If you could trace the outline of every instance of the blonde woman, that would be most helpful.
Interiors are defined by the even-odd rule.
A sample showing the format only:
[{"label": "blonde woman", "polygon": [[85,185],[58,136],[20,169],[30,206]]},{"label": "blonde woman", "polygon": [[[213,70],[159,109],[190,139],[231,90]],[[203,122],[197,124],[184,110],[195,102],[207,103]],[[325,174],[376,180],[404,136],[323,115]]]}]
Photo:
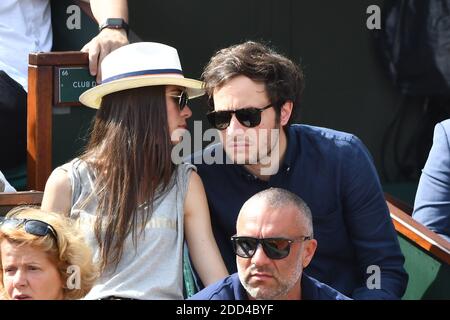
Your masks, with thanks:
[{"label": "blonde woman", "polygon": [[96,267],[92,262],[92,255],[91,250],[85,242],[78,230],[69,219],[57,214],[30,207],[19,207],[10,211],[6,217],[1,217],[0,224],[0,294],[2,299],[27,300],[50,300],[79,299],[85,296],[91,288],[97,275]]}]

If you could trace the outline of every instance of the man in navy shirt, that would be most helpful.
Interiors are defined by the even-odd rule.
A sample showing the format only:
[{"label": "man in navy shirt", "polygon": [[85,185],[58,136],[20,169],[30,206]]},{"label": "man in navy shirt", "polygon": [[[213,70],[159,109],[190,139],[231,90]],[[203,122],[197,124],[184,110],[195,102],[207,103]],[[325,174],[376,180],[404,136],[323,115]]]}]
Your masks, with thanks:
[{"label": "man in navy shirt", "polygon": [[396,299],[402,297],[406,287],[408,277],[403,267],[404,260],[371,156],[360,140],[353,135],[324,128],[304,125],[289,125],[299,105],[304,84],[302,71],[295,63],[265,46],[254,42],[247,42],[221,50],[213,56],[204,71],[203,75],[212,110],[207,115],[210,122],[218,131],[221,142],[207,148],[192,158],[204,183],[210,209],[214,235],[230,274],[235,272],[234,253],[229,238],[236,233],[235,226],[239,210],[245,201],[258,192],[271,187],[280,187],[295,193],[307,202],[313,213],[313,223],[319,245],[316,255],[307,270],[308,274],[347,295],[356,299]]},{"label": "man in navy shirt", "polygon": [[286,190],[277,188],[270,188],[255,195],[245,202],[239,214],[236,228],[238,233],[231,239],[235,253],[238,272],[204,289],[192,297],[192,299],[207,300],[269,300],[347,300],[348,298],[330,287],[306,275],[303,270],[310,262],[317,247],[317,242],[313,237],[313,228],[311,212],[305,202],[294,194]]}]

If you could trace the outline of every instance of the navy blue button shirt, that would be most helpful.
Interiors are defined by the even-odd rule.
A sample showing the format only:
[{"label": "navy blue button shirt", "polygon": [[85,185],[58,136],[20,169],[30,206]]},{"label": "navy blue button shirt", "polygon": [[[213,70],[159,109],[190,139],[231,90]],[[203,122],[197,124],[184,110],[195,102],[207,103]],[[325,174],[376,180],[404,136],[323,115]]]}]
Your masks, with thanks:
[{"label": "navy blue button shirt", "polygon": [[[248,300],[248,296],[240,281],[237,273],[235,273],[207,287],[196,294],[189,298],[189,300]],[[351,300],[349,298],[330,287],[303,273],[301,280],[302,300]]]},{"label": "navy blue button shirt", "polygon": [[[203,162],[202,152],[193,155],[191,161],[196,165],[205,187],[209,205],[213,230],[219,248],[230,273],[236,272],[236,263],[230,237],[236,233],[235,225],[239,211],[245,201],[258,192],[271,187],[284,188],[300,196],[312,209],[314,234],[318,242],[316,254],[307,270],[308,274],[347,295],[356,299],[399,299],[405,291],[408,277],[403,267],[404,260],[371,156],[361,141],[353,135],[329,129],[304,125],[292,125],[287,128],[287,149],[277,174],[271,176],[269,181],[262,181],[247,171],[244,166],[232,164],[207,164]],[[375,264],[381,270],[379,283],[374,277],[369,279],[375,287],[367,288],[366,279],[375,274],[368,267]],[[203,154],[210,155],[219,152],[224,153],[221,144],[216,144],[203,149]],[[379,290],[377,284],[382,285]]]}]

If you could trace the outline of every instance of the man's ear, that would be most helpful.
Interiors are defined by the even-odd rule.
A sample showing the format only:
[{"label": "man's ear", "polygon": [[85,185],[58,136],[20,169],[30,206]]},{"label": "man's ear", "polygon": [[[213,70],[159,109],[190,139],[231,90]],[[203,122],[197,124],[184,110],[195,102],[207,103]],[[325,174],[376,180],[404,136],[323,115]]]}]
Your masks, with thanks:
[{"label": "man's ear", "polygon": [[304,248],[303,252],[302,261],[303,268],[306,268],[309,264],[313,257],[317,247],[317,241],[314,239],[313,239],[306,241],[304,244]]},{"label": "man's ear", "polygon": [[288,122],[291,116],[293,108],[293,102],[291,101],[287,101],[282,105],[280,115],[280,123],[282,127],[286,125]]}]

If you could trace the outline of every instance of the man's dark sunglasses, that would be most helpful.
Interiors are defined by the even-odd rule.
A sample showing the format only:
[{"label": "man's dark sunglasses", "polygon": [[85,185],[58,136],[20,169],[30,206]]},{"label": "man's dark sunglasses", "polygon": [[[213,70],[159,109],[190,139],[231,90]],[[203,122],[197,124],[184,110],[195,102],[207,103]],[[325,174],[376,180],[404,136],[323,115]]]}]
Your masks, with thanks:
[{"label": "man's dark sunglasses", "polygon": [[227,128],[230,124],[231,118],[234,113],[239,122],[244,126],[249,128],[258,126],[261,121],[261,112],[273,106],[273,104],[270,104],[262,108],[258,108],[252,107],[235,110],[219,111],[212,111],[207,113],[208,120],[213,127],[219,130],[223,130]]},{"label": "man's dark sunglasses", "polygon": [[279,237],[275,238],[258,238],[242,236],[233,236],[231,238],[233,245],[234,250],[236,255],[243,258],[249,258],[253,257],[257,250],[258,246],[260,243],[267,257],[271,259],[282,259],[288,256],[290,252],[291,244],[294,242],[306,241],[311,239],[311,236],[302,236],[298,238],[294,239],[288,239]]},{"label": "man's dark sunglasses", "polygon": [[174,98],[178,99],[176,100],[178,104],[180,112],[181,111],[182,111],[187,104],[188,103],[189,97],[189,96],[185,89],[184,91],[181,92],[180,95],[169,95],[173,98]]},{"label": "man's dark sunglasses", "polygon": [[23,225],[26,232],[33,235],[40,236],[45,236],[49,234],[53,237],[57,243],[57,234],[54,228],[49,224],[45,222],[39,220],[31,219],[22,219],[10,218],[0,217],[0,227],[13,228],[18,228]]}]

